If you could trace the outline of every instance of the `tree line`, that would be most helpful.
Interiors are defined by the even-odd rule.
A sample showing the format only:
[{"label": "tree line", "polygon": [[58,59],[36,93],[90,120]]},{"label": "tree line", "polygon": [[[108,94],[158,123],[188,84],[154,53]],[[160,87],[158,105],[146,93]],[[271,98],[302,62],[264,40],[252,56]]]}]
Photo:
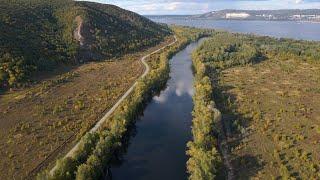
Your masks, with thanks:
[{"label": "tree line", "polygon": [[[178,43],[161,51],[154,56],[148,61],[153,62],[154,58],[158,59],[157,66],[151,66],[154,67],[145,78],[139,80],[137,85],[131,95],[125,100],[97,133],[88,133],[81,139],[79,148],[72,157],[63,158],[57,161],[53,175],[47,171],[39,174],[37,178],[40,179],[77,179],[81,180],[88,179],[98,179],[102,176],[104,171],[110,164],[110,160],[122,144],[129,127],[135,121],[137,117],[143,110],[146,104],[152,97],[154,95],[164,88],[166,83],[169,78],[169,70],[170,72],[169,60],[173,55],[187,45],[191,41],[201,37],[205,35],[206,31],[202,30],[198,30],[181,27],[172,27],[178,38]],[[180,34],[181,30],[186,33]]]},{"label": "tree line", "polygon": [[221,156],[217,149],[218,145],[217,138],[219,131],[218,124],[220,120],[220,113],[218,109],[216,109],[215,103],[213,97],[213,87],[210,79],[207,74],[208,72],[208,67],[205,61],[197,52],[202,48],[209,44],[204,44],[194,52],[192,57],[195,74],[194,86],[195,92],[193,96],[194,107],[192,113],[193,117],[192,124],[192,131],[193,139],[187,143],[187,148],[188,146],[187,154],[189,158],[187,162],[187,168],[189,175],[189,180],[208,180],[215,179],[221,166],[222,161]]},{"label": "tree line", "polygon": [[220,31],[222,32],[215,32],[212,38],[206,41],[197,49],[196,53],[202,61],[204,63],[208,66],[211,71],[214,71],[240,65],[252,64],[266,59],[283,60],[287,60],[291,59],[316,63],[320,63],[320,43],[315,41],[308,41],[280,38],[280,39],[264,36],[259,36],[244,34],[231,33]]},{"label": "tree line", "polygon": [[320,57],[320,42],[297,40],[280,38],[280,39],[270,37],[231,33],[220,31],[212,32],[212,36],[202,43],[193,53],[193,64],[195,72],[195,80],[194,85],[195,93],[193,97],[194,104],[193,115],[193,122],[192,129],[193,139],[188,144],[188,148],[187,153],[190,157],[187,163],[187,169],[190,175],[189,179],[195,180],[204,179],[202,180],[216,179],[219,174],[219,168],[221,168],[222,160],[220,153],[217,149],[218,145],[217,140],[221,131],[221,126],[219,122],[221,119],[221,112],[217,109],[214,99],[215,87],[215,81],[221,71],[228,68],[236,66],[242,66],[257,63],[261,61],[269,59],[278,61],[287,60],[292,60],[305,61],[313,63],[319,63]]}]

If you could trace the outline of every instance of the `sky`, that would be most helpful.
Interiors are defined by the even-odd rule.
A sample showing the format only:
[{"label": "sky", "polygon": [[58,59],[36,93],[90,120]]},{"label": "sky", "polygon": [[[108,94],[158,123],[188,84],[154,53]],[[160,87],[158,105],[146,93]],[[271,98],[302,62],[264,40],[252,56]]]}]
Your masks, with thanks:
[{"label": "sky", "polygon": [[229,9],[254,9],[258,10],[269,9],[308,9],[315,8],[320,9],[320,0],[88,0],[91,1],[109,4],[113,4],[121,7],[125,9],[133,11],[143,15],[179,15],[196,14],[200,14],[216,10]]}]

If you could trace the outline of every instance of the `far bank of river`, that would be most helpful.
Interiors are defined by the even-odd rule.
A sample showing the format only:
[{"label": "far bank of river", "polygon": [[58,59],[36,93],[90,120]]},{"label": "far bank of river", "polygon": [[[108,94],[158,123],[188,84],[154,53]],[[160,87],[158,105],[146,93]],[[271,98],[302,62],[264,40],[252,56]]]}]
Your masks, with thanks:
[{"label": "far bank of river", "polygon": [[179,25],[190,26],[201,28],[210,28],[226,30],[228,31],[242,33],[251,33],[259,35],[276,37],[277,38],[289,38],[307,40],[311,40],[320,41],[320,23],[308,22],[284,21],[259,21],[237,20],[212,20],[196,19],[174,18],[162,17],[161,16],[150,19],[156,22]]}]

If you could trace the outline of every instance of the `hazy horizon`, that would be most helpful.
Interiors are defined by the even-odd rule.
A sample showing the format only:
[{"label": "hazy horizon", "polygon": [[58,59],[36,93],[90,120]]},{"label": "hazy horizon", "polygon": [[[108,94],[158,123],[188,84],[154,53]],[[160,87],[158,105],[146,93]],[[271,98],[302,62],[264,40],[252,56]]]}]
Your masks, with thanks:
[{"label": "hazy horizon", "polygon": [[228,9],[251,10],[269,10],[292,9],[320,9],[320,0],[260,0],[121,0],[123,1],[115,0],[89,0],[89,1],[109,4],[113,4],[125,9],[144,15],[192,15],[201,14],[213,11]]},{"label": "hazy horizon", "polygon": [[259,10],[255,9],[228,9],[214,10],[199,14],[159,14],[161,15],[157,14],[141,14],[144,16],[186,16],[199,15],[212,12],[215,11],[233,10],[240,11],[268,11],[285,10],[320,10],[320,8],[312,8],[308,9],[263,9]]}]

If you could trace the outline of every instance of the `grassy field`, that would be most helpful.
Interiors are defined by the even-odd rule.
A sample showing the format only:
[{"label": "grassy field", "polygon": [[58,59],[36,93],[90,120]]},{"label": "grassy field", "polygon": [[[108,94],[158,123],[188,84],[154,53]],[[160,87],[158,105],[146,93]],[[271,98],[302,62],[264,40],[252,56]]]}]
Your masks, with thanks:
[{"label": "grassy field", "polygon": [[[147,50],[142,53],[131,54],[118,59],[113,59],[109,61],[90,63],[74,68],[63,68],[51,74],[61,74],[59,75],[53,75],[28,88],[17,90],[0,95],[0,154],[1,158],[0,165],[0,179],[8,179],[25,177],[44,160],[43,169],[50,164],[61,154],[71,148],[74,144],[103,114],[107,110],[113,105],[116,101],[134,82],[143,72],[144,68],[140,61],[142,56],[162,46],[166,43],[171,42],[173,38],[169,38],[165,42]],[[57,152],[54,151],[58,148]]]},{"label": "grassy field", "polygon": [[[178,41],[174,43],[170,43],[170,46],[158,52],[153,54],[147,58],[148,64],[151,65],[149,74],[138,81],[134,87],[133,91],[120,104],[110,117],[101,125],[97,132],[89,132],[80,140],[78,148],[70,156],[59,159],[57,162],[53,172],[45,171],[37,175],[37,178],[42,179],[100,179],[104,176],[106,167],[109,167],[113,160],[121,153],[126,142],[127,136],[130,129],[131,125],[135,123],[136,118],[141,114],[148,101],[164,87],[169,77],[170,68],[169,65],[169,60],[175,53],[179,51],[189,43],[203,36],[207,35],[208,31],[199,29],[178,27],[172,27],[172,29],[176,34]],[[183,33],[178,33],[183,30]]]},{"label": "grassy field", "polygon": [[[218,85],[216,89],[218,104],[223,113],[223,120],[227,128],[228,134],[228,143],[231,149],[232,164],[235,169],[236,175],[238,179],[291,179],[320,179],[320,153],[320,112],[319,108],[320,104],[320,66],[300,61],[289,60],[283,61],[279,61],[272,58],[257,64],[232,68],[221,71],[218,81]],[[227,125],[228,122],[232,122],[232,125]]]},{"label": "grassy field", "polygon": [[[203,74],[211,79],[207,85],[212,84],[213,92],[213,100],[222,114],[222,119],[217,125],[219,129],[219,150],[223,156],[225,168],[229,178],[234,179],[320,179],[320,173],[320,112],[319,108],[320,102],[320,85],[319,42],[306,41],[289,39],[280,39],[251,35],[237,34],[225,32],[216,32],[213,36],[203,43],[193,54],[195,65]],[[218,164],[211,166],[214,168]]]}]

